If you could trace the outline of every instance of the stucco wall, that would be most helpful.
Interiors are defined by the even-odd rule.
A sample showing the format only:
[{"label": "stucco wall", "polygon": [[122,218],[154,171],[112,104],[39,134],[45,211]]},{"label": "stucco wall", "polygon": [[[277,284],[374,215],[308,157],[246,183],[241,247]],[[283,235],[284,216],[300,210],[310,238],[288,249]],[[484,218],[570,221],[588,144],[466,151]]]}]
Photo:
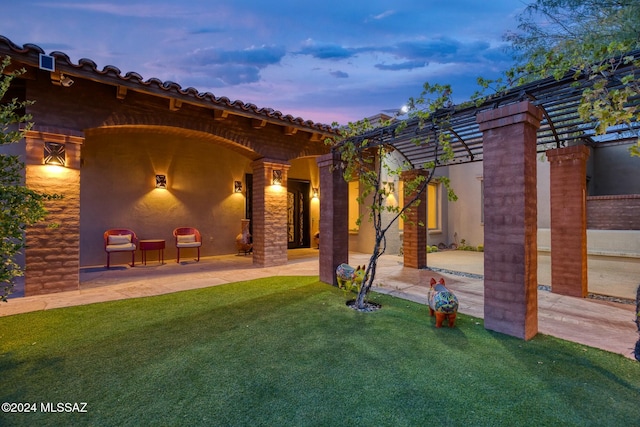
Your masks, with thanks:
[{"label": "stucco wall", "polygon": [[[103,232],[110,228],[130,228],[142,239],[166,239],[165,259],[175,258],[176,254],[172,232],[175,227],[190,226],[198,228],[202,235],[202,256],[235,253],[235,236],[240,232],[240,221],[245,215],[245,194],[233,194],[233,180],[244,181],[244,173],[251,173],[250,160],[211,141],[196,138],[151,131],[123,130],[89,135],[82,149],[81,190],[81,215],[80,266],[104,265],[106,257],[103,248]],[[168,190],[155,189],[155,174],[167,175]],[[127,256],[120,254],[123,258],[114,257],[114,264],[127,262]]]},{"label": "stucco wall", "polygon": [[[481,183],[483,175],[483,162],[474,162],[464,164],[449,166],[449,175],[452,187],[459,199],[454,202],[447,202],[445,197],[443,202],[448,206],[448,213],[449,229],[446,235],[447,243],[459,243],[463,239],[470,245],[476,246],[484,243],[484,228],[481,218],[482,199],[481,194]],[[537,196],[538,228],[550,228],[550,163],[543,158],[539,158],[537,164]],[[430,242],[435,241],[434,236],[429,235]]]},{"label": "stucco wall", "polygon": [[607,195],[640,194],[640,181],[637,177],[638,170],[640,169],[640,158],[631,156],[629,152],[629,148],[636,140],[629,144],[604,146],[592,150],[593,164],[593,176],[589,184],[588,191],[588,195],[594,196]]}]

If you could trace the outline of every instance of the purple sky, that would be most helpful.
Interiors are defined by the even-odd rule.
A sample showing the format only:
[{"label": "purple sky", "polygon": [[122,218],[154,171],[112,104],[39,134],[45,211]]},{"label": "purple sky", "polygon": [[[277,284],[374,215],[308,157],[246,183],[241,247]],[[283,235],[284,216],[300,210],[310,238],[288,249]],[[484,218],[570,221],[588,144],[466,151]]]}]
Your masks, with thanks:
[{"label": "purple sky", "polygon": [[0,0],[0,33],[18,45],[34,43],[48,53],[59,51],[66,53],[74,64],[84,57],[93,60],[100,69],[108,65],[117,66],[124,74],[134,70],[146,80],[153,78],[174,81],[184,88],[193,87],[199,91],[278,110],[285,114],[327,124],[337,122],[341,124],[400,108],[409,97],[418,97],[424,82],[452,84],[456,102],[465,101],[477,88],[475,83],[477,76],[494,77],[511,65],[502,37],[505,31],[516,27],[515,18],[525,5],[515,0],[426,0],[386,1],[372,0],[324,1],[282,0],[277,2],[264,0],[126,0],[69,0],[63,1],[31,0]]}]

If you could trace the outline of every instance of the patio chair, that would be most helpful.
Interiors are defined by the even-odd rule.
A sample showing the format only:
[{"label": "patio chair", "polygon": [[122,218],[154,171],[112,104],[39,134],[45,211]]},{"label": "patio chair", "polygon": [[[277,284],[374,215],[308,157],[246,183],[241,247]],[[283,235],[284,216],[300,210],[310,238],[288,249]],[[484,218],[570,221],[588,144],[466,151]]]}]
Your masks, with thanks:
[{"label": "patio chair", "polygon": [[107,254],[107,268],[110,268],[110,255],[114,252],[131,252],[131,266],[135,267],[135,255],[138,239],[136,235],[132,230],[126,229],[111,229],[104,232],[104,249]]},{"label": "patio chair", "polygon": [[200,232],[196,228],[190,227],[179,227],[174,230],[173,233],[175,240],[177,251],[177,263],[181,262],[180,261],[180,250],[186,248],[197,248],[197,263],[200,259],[200,248],[202,244]]}]

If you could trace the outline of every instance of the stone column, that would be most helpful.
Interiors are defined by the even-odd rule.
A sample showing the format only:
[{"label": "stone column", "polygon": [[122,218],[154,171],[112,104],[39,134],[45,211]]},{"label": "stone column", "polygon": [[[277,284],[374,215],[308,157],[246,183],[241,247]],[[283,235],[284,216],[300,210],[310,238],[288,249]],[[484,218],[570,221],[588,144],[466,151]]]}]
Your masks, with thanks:
[{"label": "stone column", "polygon": [[546,151],[547,158],[550,162],[550,177],[551,187],[550,191],[551,221],[551,274],[552,292],[565,295],[580,297],[586,297],[588,293],[587,248],[586,183],[586,164],[590,152],[588,147],[580,145]]},{"label": "stone column", "polygon": [[334,165],[339,164],[339,158],[330,153],[316,158],[320,175],[320,217],[319,272],[320,280],[326,283],[337,285],[335,274],[336,269],[339,264],[348,262],[349,248],[348,217],[348,184],[344,179],[340,170],[333,170]]},{"label": "stone column", "polygon": [[[290,165],[282,161],[261,159],[252,163],[253,173],[253,210],[252,214],[253,228],[253,263],[258,266],[263,267],[287,264],[287,249],[288,245],[287,232],[287,176]],[[281,172],[282,180],[281,185],[273,185],[273,170]]]},{"label": "stone column", "polygon": [[[79,289],[80,193],[80,169],[81,147],[84,137],[49,132],[29,131],[26,136],[25,183],[28,188],[41,192],[59,195],[63,198],[44,202],[48,213],[44,220],[26,228],[25,273],[25,296],[51,293]],[[45,143],[61,144],[64,148],[64,165],[44,165]]]},{"label": "stone column", "polygon": [[536,176],[536,132],[540,125],[542,114],[540,110],[528,101],[524,101],[477,114],[477,121],[483,134],[483,159],[485,228],[484,233],[484,319],[486,328],[492,330],[525,339],[533,338],[538,333],[537,300],[537,209]]},{"label": "stone column", "polygon": [[[425,188],[414,205],[411,206],[406,212],[406,219],[404,223],[403,251],[404,263],[404,267],[415,268],[423,268],[427,266],[427,250],[426,252],[428,226],[427,225],[427,189]],[[422,175],[428,178],[429,171],[419,170],[410,170],[402,173],[401,179],[406,182],[410,181]],[[408,194],[403,195],[405,203],[415,197],[415,192]]]}]

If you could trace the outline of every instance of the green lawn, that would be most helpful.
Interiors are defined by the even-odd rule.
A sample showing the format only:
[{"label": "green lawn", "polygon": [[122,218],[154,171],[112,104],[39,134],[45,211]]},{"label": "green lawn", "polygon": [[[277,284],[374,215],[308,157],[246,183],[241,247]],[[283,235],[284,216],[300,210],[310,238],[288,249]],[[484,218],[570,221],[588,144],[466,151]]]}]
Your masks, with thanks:
[{"label": "green lawn", "polygon": [[[383,295],[372,295],[384,307],[375,313],[358,313],[348,308],[341,290],[318,282],[317,277],[276,277],[154,297],[104,303],[0,318],[0,402],[36,403],[37,413],[0,413],[0,425],[190,426],[199,425],[247,426],[352,426],[423,426],[431,424],[453,426],[552,426],[640,426],[640,363],[621,356],[542,335],[528,342],[485,330],[481,320],[460,314],[456,328],[436,329],[426,306]],[[86,413],[42,413],[41,403],[87,402]]]}]

